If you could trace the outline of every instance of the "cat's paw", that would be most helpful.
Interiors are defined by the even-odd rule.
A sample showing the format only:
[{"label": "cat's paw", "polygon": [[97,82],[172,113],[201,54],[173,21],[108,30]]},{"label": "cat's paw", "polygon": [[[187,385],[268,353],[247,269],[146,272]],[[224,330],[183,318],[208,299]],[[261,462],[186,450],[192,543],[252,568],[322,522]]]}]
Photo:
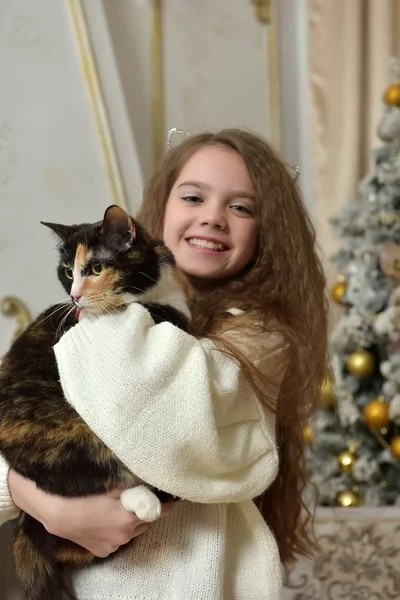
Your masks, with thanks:
[{"label": "cat's paw", "polygon": [[153,492],[143,485],[142,485],[122,491],[121,502],[126,511],[135,513],[138,518],[143,521],[150,522],[156,520],[161,514],[161,502]]}]

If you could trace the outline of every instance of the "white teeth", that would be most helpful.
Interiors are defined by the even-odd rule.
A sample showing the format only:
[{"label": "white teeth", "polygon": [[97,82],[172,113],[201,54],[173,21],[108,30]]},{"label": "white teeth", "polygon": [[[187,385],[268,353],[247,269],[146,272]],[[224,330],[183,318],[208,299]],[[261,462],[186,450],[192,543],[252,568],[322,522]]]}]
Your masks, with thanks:
[{"label": "white teeth", "polygon": [[223,244],[217,243],[210,241],[198,238],[191,238],[187,240],[190,245],[201,248],[205,248],[213,250],[222,251],[226,249],[225,245]]}]

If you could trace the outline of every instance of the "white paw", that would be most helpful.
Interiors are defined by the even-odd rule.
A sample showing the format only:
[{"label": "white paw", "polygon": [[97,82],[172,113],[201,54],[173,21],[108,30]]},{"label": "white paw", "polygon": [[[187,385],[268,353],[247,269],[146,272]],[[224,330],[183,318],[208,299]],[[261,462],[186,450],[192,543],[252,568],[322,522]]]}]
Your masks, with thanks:
[{"label": "white paw", "polygon": [[135,513],[139,519],[148,522],[153,521],[160,517],[161,511],[161,503],[160,501],[153,492],[143,485],[141,485],[136,487],[127,489],[121,493],[121,502],[126,511]]}]

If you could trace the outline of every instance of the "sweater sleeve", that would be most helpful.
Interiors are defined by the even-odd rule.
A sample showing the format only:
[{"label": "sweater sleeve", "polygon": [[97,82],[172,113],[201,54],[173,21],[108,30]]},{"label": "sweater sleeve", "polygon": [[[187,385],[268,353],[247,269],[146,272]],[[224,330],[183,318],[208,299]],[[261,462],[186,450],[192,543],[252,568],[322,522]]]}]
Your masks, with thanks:
[{"label": "sweater sleeve", "polygon": [[[199,340],[168,323],[155,324],[145,308],[135,302],[124,313],[95,319],[87,317],[65,334],[54,348],[62,386],[67,399],[89,426],[135,475],[147,483],[181,498],[202,503],[238,502],[254,498],[264,491],[274,480],[278,467],[278,455],[275,440],[275,419],[273,414],[261,407],[250,385],[236,361],[218,348],[209,340]],[[284,371],[277,368],[282,361],[281,349],[272,349],[263,362],[269,364],[269,370],[281,379]]]},{"label": "sweater sleeve", "polygon": [[19,512],[18,508],[14,505],[11,496],[8,485],[8,480],[9,466],[3,457],[0,454],[0,525],[18,516]]}]

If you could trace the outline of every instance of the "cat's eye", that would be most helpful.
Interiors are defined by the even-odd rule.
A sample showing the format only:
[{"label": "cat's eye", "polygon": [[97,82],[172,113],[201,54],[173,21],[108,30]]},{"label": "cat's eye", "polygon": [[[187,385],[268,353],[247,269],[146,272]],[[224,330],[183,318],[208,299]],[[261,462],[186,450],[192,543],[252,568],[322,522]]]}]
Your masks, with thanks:
[{"label": "cat's eye", "polygon": [[72,280],[73,278],[73,272],[71,268],[65,266],[64,273],[67,279]]},{"label": "cat's eye", "polygon": [[98,262],[96,262],[91,265],[91,271],[93,275],[98,276],[102,274],[105,268],[104,265]]}]

